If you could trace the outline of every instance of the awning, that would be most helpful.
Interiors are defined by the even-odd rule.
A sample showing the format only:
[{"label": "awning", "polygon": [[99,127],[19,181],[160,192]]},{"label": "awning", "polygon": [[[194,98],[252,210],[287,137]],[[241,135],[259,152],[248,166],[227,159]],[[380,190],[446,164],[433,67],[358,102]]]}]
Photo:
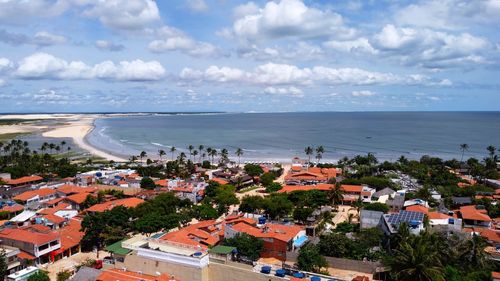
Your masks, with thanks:
[{"label": "awning", "polygon": [[21,250],[19,254],[17,254],[18,258],[26,260],[35,260],[36,258],[36,257],[26,252],[22,251]]}]

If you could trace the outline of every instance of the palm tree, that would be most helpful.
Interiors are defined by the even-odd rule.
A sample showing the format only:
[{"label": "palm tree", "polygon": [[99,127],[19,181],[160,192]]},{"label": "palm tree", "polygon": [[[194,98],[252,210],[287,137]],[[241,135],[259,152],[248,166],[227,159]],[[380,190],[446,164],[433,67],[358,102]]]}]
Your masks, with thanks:
[{"label": "palm tree", "polygon": [[305,152],[308,157],[308,167],[310,162],[311,158],[311,154],[312,155],[314,151],[312,147],[308,146],[307,146],[304,151],[305,151]]},{"label": "palm tree", "polygon": [[463,159],[465,151],[467,151],[469,149],[469,145],[466,143],[462,143],[464,144],[460,144],[460,148],[462,152],[461,157],[461,158],[460,162],[463,163]]},{"label": "palm tree", "polygon": [[54,149],[56,145],[54,143],[50,143],[48,147],[49,147],[50,151],[50,154],[52,154],[52,150]]},{"label": "palm tree", "polygon": [[139,156],[142,164],[143,161],[143,158],[147,156],[147,153],[145,151],[141,151],[140,155]]},{"label": "palm tree", "polygon": [[493,146],[491,145],[487,147],[487,149],[491,158],[492,159],[493,159],[495,154],[496,148]]},{"label": "palm tree", "polygon": [[136,160],[137,162],[137,156],[133,155],[129,158],[129,159],[131,163],[135,163]]},{"label": "palm tree", "polygon": [[192,151],[194,148],[194,146],[193,145],[189,145],[188,148],[190,156],[191,159]]},{"label": "palm tree", "polygon": [[193,156],[193,162],[196,162],[196,156],[198,155],[198,151],[197,150],[193,150],[192,154]]},{"label": "palm tree", "polygon": [[58,145],[56,146],[55,147],[56,152],[59,152],[61,149],[62,148]]},{"label": "palm tree", "polygon": [[[200,158],[203,154],[204,148],[205,148],[204,145],[199,145],[198,148],[200,154]],[[200,159],[200,162],[202,162],[202,159]]]},{"label": "palm tree", "polygon": [[236,152],[235,153],[238,158],[238,166],[240,166],[240,159],[243,154],[243,150],[241,148],[237,148]]},{"label": "palm tree", "polygon": [[158,152],[158,154],[161,162],[163,156],[166,154],[164,150],[160,149]]},{"label": "palm tree", "polygon": [[176,150],[176,149],[173,145],[170,149],[172,162],[174,159],[174,153]]},{"label": "palm tree", "polygon": [[220,162],[226,162],[228,159],[228,150],[224,148],[223,148],[220,153]]},{"label": "palm tree", "polygon": [[178,159],[179,163],[183,163],[186,157],[186,154],[183,152],[181,152],[178,157]]},{"label": "palm tree", "polygon": [[218,153],[216,149],[211,149],[209,153],[209,157],[210,155],[212,159],[211,164],[213,165],[215,155],[216,157]]},{"label": "palm tree", "polygon": [[324,152],[325,151],[323,146],[318,146],[316,149],[316,154],[317,152],[316,158],[318,161],[318,162],[317,165],[322,157],[322,155]]},{"label": "palm tree", "polygon": [[62,140],[64,141],[61,141],[60,146],[61,146],[61,150],[64,150],[64,146],[67,144],[66,141]]},{"label": "palm tree", "polygon": [[333,187],[328,191],[327,196],[332,205],[335,205],[333,206],[340,204],[343,200],[344,191],[343,190],[340,183],[336,183],[334,187]]},{"label": "palm tree", "polygon": [[443,266],[435,244],[431,242],[427,235],[422,234],[418,236],[411,236],[407,239],[401,242],[399,248],[395,250],[394,254],[389,256],[386,264],[390,266],[392,272],[395,276],[397,280],[441,281],[445,281]]}]

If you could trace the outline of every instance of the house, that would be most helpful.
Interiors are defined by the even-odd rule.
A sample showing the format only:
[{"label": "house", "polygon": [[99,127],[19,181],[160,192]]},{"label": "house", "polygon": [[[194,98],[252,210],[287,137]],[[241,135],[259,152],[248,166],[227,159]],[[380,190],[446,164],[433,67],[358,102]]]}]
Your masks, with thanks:
[{"label": "house", "polygon": [[66,184],[57,188],[56,191],[58,197],[65,197],[76,194],[87,193],[91,193],[96,191],[96,189],[92,187],[83,187],[74,185],[70,185]]},{"label": "house", "polygon": [[88,212],[103,212],[111,210],[116,207],[118,206],[122,206],[128,208],[134,208],[145,201],[141,199],[132,197],[133,198],[127,198],[114,200],[94,205],[83,211]]},{"label": "house", "polygon": [[389,207],[391,212],[399,212],[403,208],[405,201],[405,196],[404,194],[396,193],[396,195],[392,198],[387,200],[386,203]]},{"label": "house", "polygon": [[329,168],[309,167],[305,167],[301,165],[292,165],[292,167],[288,173],[285,177],[285,183],[289,185],[306,185],[313,184],[326,183],[331,180],[336,178],[342,171],[336,168]]},{"label": "house", "polygon": [[130,271],[125,269],[117,269],[111,268],[104,271],[96,277],[95,281],[155,281],[180,281],[172,275],[164,273],[159,274],[155,276],[156,275],[150,275],[139,272]]},{"label": "house", "polygon": [[12,198],[16,201],[21,203],[22,204],[30,206],[37,206],[38,204],[39,203],[48,201],[56,198],[56,190],[48,188],[44,188],[42,189],[32,190],[24,192]]},{"label": "house", "polygon": [[382,231],[388,235],[397,233],[399,228],[402,223],[406,223],[408,225],[410,232],[414,234],[418,234],[425,229],[423,223],[425,214],[418,212],[405,211],[403,210],[398,213],[388,214],[384,214],[382,217],[382,222],[379,227],[380,227]]},{"label": "house", "polygon": [[15,204],[14,202],[10,201],[8,203],[3,205],[0,210],[0,213],[6,213],[7,215],[7,219],[9,219],[19,214],[24,211],[24,206],[19,204]]},{"label": "house", "polygon": [[395,191],[392,189],[387,187],[383,189],[376,192],[372,195],[372,201],[380,202],[385,204],[389,199],[394,197],[396,195],[396,191]]},{"label": "house", "polygon": [[57,232],[59,233],[61,241],[61,250],[56,254],[59,255],[54,258],[57,260],[63,257],[68,257],[73,255],[79,253],[81,249],[80,247],[80,243],[85,233],[81,231],[81,221],[74,219],[68,219],[64,227],[58,229]]},{"label": "house", "polygon": [[31,185],[38,183],[39,183],[44,180],[43,179],[42,177],[35,175],[31,175],[33,176],[28,176],[22,177],[15,179],[3,179],[2,181],[7,185],[12,188]]},{"label": "house", "polygon": [[360,228],[362,229],[378,227],[380,223],[381,219],[384,214],[385,213],[378,211],[366,210],[362,209],[360,215]]},{"label": "house", "polygon": [[462,227],[462,219],[456,218],[443,213],[437,212],[429,212],[428,211],[427,216],[429,220],[429,224],[432,228],[433,230],[438,231],[453,232],[457,232],[461,231]]},{"label": "house", "polygon": [[21,252],[18,248],[5,245],[0,245],[0,250],[4,252],[7,265],[6,274],[12,274],[22,269],[22,266],[19,259],[17,255]]},{"label": "house", "polygon": [[347,185],[341,184],[341,188],[343,191],[343,202],[346,204],[351,204],[359,200],[361,200],[364,202],[371,202],[372,200],[372,196],[375,192],[375,189],[369,187],[365,185]]},{"label": "house", "polygon": [[280,193],[289,193],[295,191],[307,191],[314,190],[327,191],[333,188],[334,186],[333,184],[329,184],[321,183],[323,184],[309,185],[288,185],[282,186],[284,187],[277,192]]},{"label": "house", "polygon": [[68,196],[63,199],[63,203],[64,202],[70,205],[72,209],[77,210],[82,210],[83,208],[83,204],[89,196],[91,196],[96,197],[90,193],[77,193]]},{"label": "house", "polygon": [[264,245],[259,257],[264,258],[275,258],[279,260],[286,261],[286,251],[292,251],[302,246],[307,240],[306,232],[304,227],[292,225],[287,225],[268,223],[258,227],[247,222],[235,222],[231,223],[226,223],[224,230],[224,238],[231,238],[240,233],[244,233],[253,236],[262,240]]},{"label": "house", "polygon": [[217,222],[214,220],[206,220],[185,227],[178,230],[179,231],[170,232],[161,237],[160,240],[170,242],[175,244],[179,244],[188,245],[201,248],[202,249],[207,249],[210,247],[214,246],[218,243],[220,239],[219,235],[222,230],[223,226],[222,222]]},{"label": "house", "polygon": [[29,277],[30,276],[36,274],[39,270],[37,267],[33,266],[28,266],[28,267],[19,271],[13,273],[7,276],[7,280],[10,281],[24,281],[28,279]]},{"label": "house", "polygon": [[32,226],[17,228],[6,228],[0,231],[0,238],[3,244],[18,248],[28,256],[32,257],[36,264],[41,264],[51,261],[51,256],[61,248],[61,239],[59,233],[48,228],[38,225]]},{"label": "house", "polygon": [[417,199],[413,199],[405,201],[403,206],[406,208],[407,207],[415,205],[419,205],[424,207],[429,208],[429,205],[427,201],[421,199],[415,198]]},{"label": "house", "polygon": [[426,207],[422,205],[412,205],[405,208],[406,211],[419,212],[427,215],[429,212],[429,208]]},{"label": "house", "polygon": [[469,205],[467,206],[463,206],[459,208],[458,214],[460,218],[462,218],[465,227],[481,227],[490,228],[492,225],[492,219],[488,216],[487,211],[483,208],[479,208],[475,205]]}]

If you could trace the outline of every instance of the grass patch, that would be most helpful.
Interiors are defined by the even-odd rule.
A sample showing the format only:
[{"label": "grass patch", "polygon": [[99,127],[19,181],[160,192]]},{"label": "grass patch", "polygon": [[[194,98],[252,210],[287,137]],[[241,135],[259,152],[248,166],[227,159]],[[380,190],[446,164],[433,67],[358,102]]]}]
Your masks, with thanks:
[{"label": "grass patch", "polygon": [[0,125],[12,125],[24,123],[36,121],[40,120],[38,119],[0,119]]},{"label": "grass patch", "polygon": [[238,190],[237,193],[243,193],[247,192],[260,188],[260,186],[254,185],[252,186],[251,186]]},{"label": "grass patch", "polygon": [[3,141],[15,139],[21,136],[25,136],[31,134],[29,133],[7,133],[5,134],[0,134],[0,141]]}]

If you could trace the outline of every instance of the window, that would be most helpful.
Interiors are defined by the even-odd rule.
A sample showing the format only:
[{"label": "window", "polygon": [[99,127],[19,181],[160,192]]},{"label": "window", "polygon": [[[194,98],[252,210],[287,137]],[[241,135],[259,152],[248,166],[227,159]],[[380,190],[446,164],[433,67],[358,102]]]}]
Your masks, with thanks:
[{"label": "window", "polygon": [[45,244],[38,247],[39,252],[40,251],[42,251],[48,248],[49,246],[49,244]]}]

